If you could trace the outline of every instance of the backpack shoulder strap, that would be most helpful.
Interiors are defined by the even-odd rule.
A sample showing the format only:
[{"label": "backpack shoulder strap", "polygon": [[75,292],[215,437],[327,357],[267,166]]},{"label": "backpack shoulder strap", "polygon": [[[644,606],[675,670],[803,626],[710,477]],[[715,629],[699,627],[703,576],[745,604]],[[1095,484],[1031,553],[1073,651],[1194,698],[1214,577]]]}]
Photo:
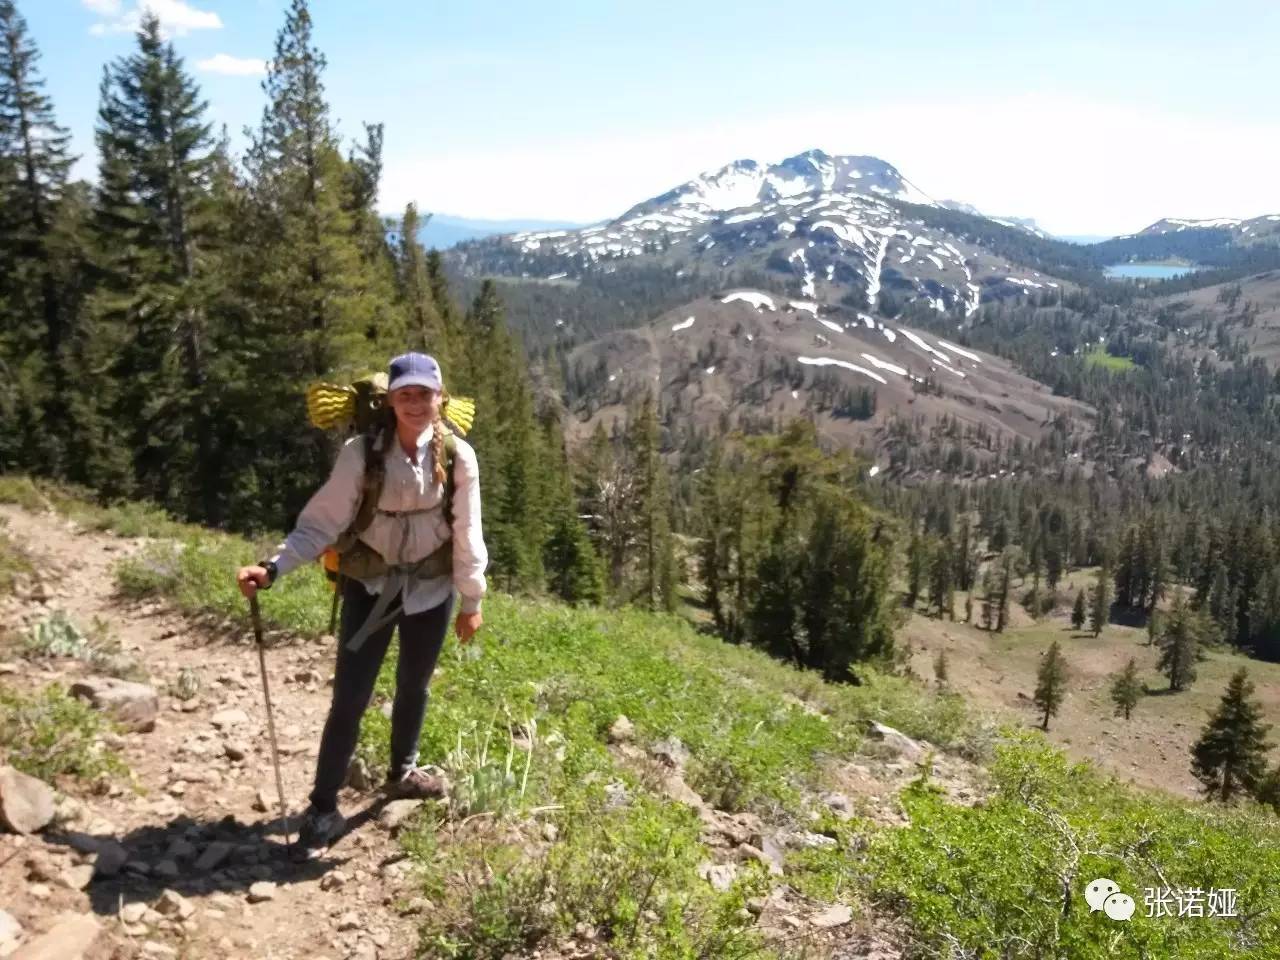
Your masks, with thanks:
[{"label": "backpack shoulder strap", "polygon": [[344,552],[353,546],[358,536],[370,526],[375,516],[385,477],[385,461],[382,450],[378,446],[379,435],[375,432],[366,432],[362,437],[364,464],[359,504],[352,522],[340,537],[336,546],[339,552]]},{"label": "backpack shoulder strap", "polygon": [[453,499],[455,490],[454,467],[456,459],[457,441],[454,433],[446,428],[446,432],[444,441],[446,478],[444,483],[443,514],[446,521],[452,530],[453,518]]}]

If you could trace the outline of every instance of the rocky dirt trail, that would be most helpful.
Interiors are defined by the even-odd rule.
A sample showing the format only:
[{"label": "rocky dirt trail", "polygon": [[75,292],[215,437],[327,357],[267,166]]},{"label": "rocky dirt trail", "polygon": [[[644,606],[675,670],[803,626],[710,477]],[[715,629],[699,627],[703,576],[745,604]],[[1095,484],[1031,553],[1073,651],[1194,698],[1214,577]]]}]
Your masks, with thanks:
[{"label": "rocky dirt trail", "polygon": [[[86,531],[52,513],[38,515],[0,506],[8,534],[39,563],[40,581],[0,609],[0,623],[17,630],[59,608],[80,626],[99,618],[148,675],[145,685],[133,688],[90,678],[80,661],[61,659],[35,663],[11,657],[0,666],[4,682],[24,688],[84,683],[86,694],[117,712],[132,729],[109,739],[133,773],[133,784],[116,783],[99,796],[71,783],[53,824],[33,835],[0,834],[0,957],[74,959],[290,960],[304,958],[395,960],[416,954],[415,913],[430,907],[416,897],[411,867],[390,832],[402,805],[385,805],[373,794],[348,791],[342,802],[353,827],[324,860],[295,865],[287,858],[278,810],[258,661],[251,638],[195,626],[160,603],[132,603],[114,596],[112,568],[118,560],[141,548],[141,542]],[[331,644],[277,639],[266,655],[291,817],[302,811],[327,706],[333,653]]]}]

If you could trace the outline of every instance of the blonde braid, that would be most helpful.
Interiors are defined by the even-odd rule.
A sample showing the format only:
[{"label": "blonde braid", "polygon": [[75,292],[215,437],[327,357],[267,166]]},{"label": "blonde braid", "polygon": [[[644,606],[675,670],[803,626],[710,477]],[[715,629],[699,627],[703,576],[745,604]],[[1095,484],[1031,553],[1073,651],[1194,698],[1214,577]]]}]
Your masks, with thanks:
[{"label": "blonde braid", "polygon": [[445,433],[445,425],[441,417],[438,413],[433,423],[433,432],[430,444],[431,452],[434,464],[434,478],[436,483],[444,484],[446,480],[446,472],[444,462],[445,453],[444,449]]}]

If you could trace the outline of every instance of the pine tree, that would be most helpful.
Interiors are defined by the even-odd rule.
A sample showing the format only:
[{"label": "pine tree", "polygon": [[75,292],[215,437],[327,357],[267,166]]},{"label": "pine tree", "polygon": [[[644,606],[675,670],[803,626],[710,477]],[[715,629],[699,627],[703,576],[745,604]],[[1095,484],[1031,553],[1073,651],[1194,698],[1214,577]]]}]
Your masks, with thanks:
[{"label": "pine tree", "polygon": [[989,568],[983,573],[983,597],[981,607],[982,628],[992,632],[996,621],[995,612],[995,592],[996,588],[994,572]]},{"label": "pine tree", "polygon": [[935,545],[929,568],[930,606],[936,608],[939,617],[945,616],[954,621],[954,586],[952,578],[953,570],[953,548],[948,538]]},{"label": "pine tree", "polygon": [[[385,368],[388,357],[404,351],[407,324],[403,308],[393,302],[389,251],[382,249],[372,261],[361,205],[376,163],[356,175],[341,154],[324,96],[325,56],[314,46],[312,20],[306,0],[292,0],[262,84],[267,103],[245,159],[248,214],[240,229],[243,254],[254,267],[239,274],[241,300],[253,305],[241,332],[258,346],[241,376],[252,383],[256,398],[255,415],[242,423],[236,439],[247,466],[238,482],[255,492],[255,502],[239,504],[239,509],[274,525],[300,508],[328,469],[332,453],[326,438],[306,430],[302,397],[308,383],[320,379],[348,382],[349,378]],[[446,388],[465,392],[456,369],[443,368]],[[493,413],[479,408],[478,425]],[[492,468],[483,464],[490,486],[493,482]]]},{"label": "pine tree", "polygon": [[1137,584],[1142,575],[1140,569],[1142,563],[1136,527],[1130,525],[1126,529],[1122,539],[1117,559],[1114,577],[1116,603],[1123,607],[1135,607],[1135,594],[1139,592]]},{"label": "pine tree", "polygon": [[1162,651],[1158,669],[1169,678],[1171,691],[1183,691],[1194,682],[1196,675],[1195,667],[1204,620],[1200,613],[1189,608],[1179,597],[1164,620],[1160,643]]},{"label": "pine tree", "polygon": [[1238,595],[1230,580],[1227,563],[1219,563],[1216,568],[1207,606],[1209,614],[1227,640],[1234,640],[1236,626]]},{"label": "pine tree", "polygon": [[75,283],[67,283],[68,265],[80,255],[67,230],[66,194],[69,170],[74,160],[69,151],[69,133],[58,124],[38,68],[39,52],[27,34],[26,23],[11,0],[0,0],[0,361],[7,389],[0,396],[0,462],[64,474],[81,458],[67,456],[68,431],[47,429],[47,423],[69,424],[66,397],[70,387],[63,352],[75,324]]},{"label": "pine tree", "polygon": [[788,541],[783,524],[777,523],[766,549],[756,569],[755,579],[758,585],[747,615],[749,636],[764,647],[774,658],[791,661],[797,667],[804,666],[805,659],[797,637],[797,618],[798,606],[795,595],[795,570],[798,562],[797,551]]},{"label": "pine tree", "polygon": [[1064,571],[1065,557],[1065,547],[1060,537],[1052,537],[1047,540],[1044,548],[1046,576],[1046,581],[1051,591],[1055,590],[1061,579]]},{"label": "pine tree", "polygon": [[1232,677],[1218,707],[1193,748],[1192,772],[1202,784],[1207,797],[1229,802],[1237,793],[1256,793],[1266,782],[1266,757],[1272,745],[1265,740],[1270,727],[1262,723],[1263,710],[1254,698],[1254,686],[1245,668],[1241,668]]},{"label": "pine tree", "polygon": [[1280,813],[1280,765],[1269,767],[1253,793],[1259,803],[1267,805],[1275,812]]},{"label": "pine tree", "polygon": [[1273,567],[1263,575],[1250,607],[1248,617],[1251,643],[1257,656],[1274,661],[1280,653],[1280,567]]},{"label": "pine tree", "polygon": [[953,580],[957,588],[964,591],[970,591],[973,585],[974,573],[974,546],[970,522],[967,517],[961,520],[956,546]]},{"label": "pine tree", "polygon": [[548,587],[554,595],[571,604],[584,603],[598,604],[604,600],[605,587],[603,566],[592,544],[586,527],[578,515],[575,495],[562,433],[558,424],[553,418],[546,422],[543,445],[549,455],[552,487],[549,497],[551,516],[550,530],[544,551],[544,564],[548,578]]},{"label": "pine tree", "polygon": [[1003,632],[1007,624],[1009,609],[1008,604],[1012,573],[1012,558],[1010,553],[1007,549],[1003,554],[1001,560],[1001,566],[998,574],[997,591],[995,602],[995,632]]},{"label": "pine tree", "polygon": [[268,102],[246,159],[251,188],[259,212],[263,262],[262,306],[278,339],[292,346],[274,361],[288,360],[287,369],[301,378],[326,376],[338,368],[353,370],[384,365],[390,348],[402,346],[404,329],[389,323],[389,306],[368,285],[354,223],[353,181],[330,122],[323,82],[326,58],[313,44],[313,25],[307,0],[292,0],[263,84]]},{"label": "pine tree", "polygon": [[674,599],[669,571],[673,560],[673,544],[670,528],[670,510],[669,483],[660,450],[657,411],[652,395],[646,392],[638,409],[633,412],[626,443],[633,473],[634,507],[637,518],[635,522],[639,535],[637,559],[640,585],[638,597],[642,605],[650,609],[671,609]]},{"label": "pine tree", "polygon": [[579,499],[589,517],[589,529],[606,564],[610,592],[616,595],[623,593],[628,561],[638,534],[636,522],[634,476],[612,444],[599,422],[580,459],[579,476]]},{"label": "pine tree", "polygon": [[434,356],[448,369],[452,366],[453,350],[446,337],[446,330],[436,302],[426,254],[418,238],[421,229],[426,223],[420,218],[415,204],[411,203],[406,207],[400,226],[400,236],[396,259],[398,291],[409,312],[408,331],[408,345],[411,349],[425,351]]},{"label": "pine tree", "polygon": [[1066,664],[1056,639],[1050,646],[1042,660],[1037,675],[1037,685],[1032,701],[1043,711],[1041,729],[1048,731],[1050,717],[1056,716],[1065,696],[1067,677]]},{"label": "pine tree", "polygon": [[1134,706],[1136,706],[1144,692],[1142,685],[1138,678],[1136,661],[1131,657],[1122,672],[1116,676],[1112,683],[1110,690],[1111,698],[1115,706],[1115,716],[1123,715],[1124,719],[1129,720]]},{"label": "pine tree", "polygon": [[1099,636],[1104,625],[1108,622],[1110,609],[1109,578],[1107,569],[1104,565],[1099,571],[1096,582],[1091,591],[1090,598],[1089,623],[1090,629],[1095,637]]},{"label": "pine tree", "polygon": [[1166,555],[1163,532],[1153,521],[1148,533],[1149,543],[1149,576],[1145,603],[1148,619],[1154,616],[1160,602],[1164,598],[1168,588],[1169,564]]},{"label": "pine tree", "polygon": [[171,43],[164,43],[158,18],[147,15],[137,36],[137,52],[110,65],[104,73],[97,137],[100,154],[98,210],[98,248],[104,285],[93,306],[103,334],[117,347],[111,373],[117,389],[111,400],[110,415],[128,427],[127,445],[133,452],[137,492],[189,517],[208,517],[215,512],[211,497],[218,488],[220,464],[208,400],[210,358],[207,304],[214,294],[202,266],[212,244],[214,216],[210,199],[215,147],[204,114],[206,106]]},{"label": "pine tree", "polygon": [[943,648],[935,659],[934,664],[934,670],[936,682],[941,688],[947,685],[949,677],[949,667],[947,655],[945,648]]},{"label": "pine tree", "polygon": [[1086,609],[1085,598],[1083,589],[1077,591],[1071,618],[1071,622],[1073,629],[1078,630],[1082,629],[1086,620]]},{"label": "pine tree", "polygon": [[540,589],[544,578],[543,551],[549,535],[547,465],[539,438],[542,432],[535,418],[523,352],[506,327],[503,306],[493,283],[486,281],[465,316],[466,335],[456,355],[455,380],[458,392],[473,396],[484,417],[478,416],[470,438],[488,478],[486,498],[486,535],[495,574],[507,589]]},{"label": "pine tree", "polygon": [[873,525],[863,509],[840,492],[821,487],[806,491],[804,545],[796,564],[800,615],[807,665],[822,672],[831,681],[849,681],[857,663],[872,658],[887,658],[892,651],[893,619],[891,612],[890,563],[888,554],[876,543]]},{"label": "pine tree", "polygon": [[912,537],[909,543],[907,559],[908,567],[907,575],[908,583],[905,603],[908,608],[914,609],[924,585],[929,563],[929,550],[927,542],[917,533],[913,531]]}]

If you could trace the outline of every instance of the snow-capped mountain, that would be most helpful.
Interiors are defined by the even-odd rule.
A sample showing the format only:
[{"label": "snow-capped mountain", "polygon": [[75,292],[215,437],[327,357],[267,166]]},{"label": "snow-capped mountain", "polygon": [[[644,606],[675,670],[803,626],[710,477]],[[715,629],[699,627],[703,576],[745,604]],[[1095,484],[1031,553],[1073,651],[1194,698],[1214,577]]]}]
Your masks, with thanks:
[{"label": "snow-capped mountain", "polygon": [[1163,235],[1201,229],[1226,229],[1231,231],[1237,242],[1251,238],[1266,237],[1280,233],[1280,215],[1271,214],[1247,219],[1235,218],[1189,219],[1165,218],[1147,227],[1134,236]]},{"label": "snow-capped mountain", "polygon": [[754,160],[738,160],[713,173],[704,174],[662,195],[640,204],[623,214],[620,220],[626,222],[654,212],[673,211],[693,214],[687,219],[705,222],[720,214],[817,194],[857,195],[895,199],[913,203],[932,205],[934,201],[908,181],[891,165],[875,157],[857,156],[831,156],[816,148],[771,165],[763,165]]},{"label": "snow-capped mountain", "polygon": [[812,149],[772,165],[743,159],[702,175],[633,207],[612,221],[578,230],[526,232],[465,245],[455,253],[463,272],[494,273],[555,280],[620,269],[631,260],[670,267],[673,275],[719,276],[730,282],[735,275],[764,273],[799,297],[827,306],[877,311],[887,295],[898,309],[915,301],[939,310],[972,315],[983,300],[1022,295],[1058,285],[1053,279],[1011,261],[989,242],[1003,233],[1007,247],[1028,243],[1017,238],[1033,233],[1023,225],[997,222],[939,205],[886,161],[866,156],[834,156]]},{"label": "snow-capped mountain", "polygon": [[938,205],[944,208],[969,214],[973,216],[984,217],[1004,226],[1022,229],[1035,236],[1044,239],[1050,236],[1040,229],[1033,218],[1023,217],[988,215],[979,210],[971,204],[953,200],[941,200]]}]

